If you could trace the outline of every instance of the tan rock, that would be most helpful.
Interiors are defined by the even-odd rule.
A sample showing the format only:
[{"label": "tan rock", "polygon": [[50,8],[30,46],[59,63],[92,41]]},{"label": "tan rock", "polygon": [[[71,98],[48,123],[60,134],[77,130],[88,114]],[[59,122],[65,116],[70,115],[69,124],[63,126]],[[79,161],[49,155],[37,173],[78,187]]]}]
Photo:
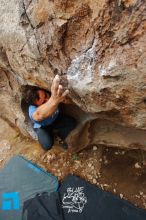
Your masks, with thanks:
[{"label": "tan rock", "polygon": [[93,184],[96,184],[97,182],[97,180],[95,179],[93,179]]},{"label": "tan rock", "polygon": [[120,194],[120,195],[121,200],[124,196],[123,194]]},{"label": "tan rock", "polygon": [[97,146],[93,146],[93,150],[96,151],[97,150]]},{"label": "tan rock", "polygon": [[26,103],[22,102],[23,98],[22,87],[24,90],[33,85],[49,90],[54,76],[57,73],[61,76],[62,84],[70,89],[70,93],[69,97],[72,104],[65,107],[65,111],[69,113],[78,119],[79,125],[71,135],[67,139],[69,145],[75,151],[81,150],[89,145],[102,145],[129,148],[140,148],[146,150],[146,143],[145,139],[146,131],[146,76],[145,72],[146,66],[146,23],[145,19],[146,5],[144,1],[140,2],[135,0],[109,1],[82,1],[61,1],[33,0],[15,0],[11,1],[5,0],[1,0],[0,3],[0,105],[0,116],[4,118],[19,129],[26,136],[37,138],[28,119]]},{"label": "tan rock", "polygon": [[134,165],[136,169],[137,169],[141,168],[140,164],[137,162],[138,163],[134,163],[136,164]]}]

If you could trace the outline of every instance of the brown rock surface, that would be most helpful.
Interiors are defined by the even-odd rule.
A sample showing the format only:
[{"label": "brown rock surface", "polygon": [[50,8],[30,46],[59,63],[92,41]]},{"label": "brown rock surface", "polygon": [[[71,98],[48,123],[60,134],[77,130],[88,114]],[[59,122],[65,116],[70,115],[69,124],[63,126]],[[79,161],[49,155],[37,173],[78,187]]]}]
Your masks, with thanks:
[{"label": "brown rock surface", "polygon": [[51,83],[54,76],[57,72],[61,76],[63,84],[70,89],[70,98],[74,104],[64,107],[66,111],[78,118],[79,124],[76,130],[72,133],[68,139],[69,144],[78,150],[95,143],[110,146],[115,146],[133,148],[141,148],[146,150],[146,143],[145,139],[146,135],[146,6],[145,1],[139,0],[106,0],[102,1],[84,0],[78,0],[74,1],[68,0],[1,0],[0,5],[0,111],[0,116],[19,128],[24,135],[29,135],[33,136],[31,127],[26,114],[25,115],[26,107],[22,101],[23,97],[22,90],[28,86],[35,85],[50,90]]}]

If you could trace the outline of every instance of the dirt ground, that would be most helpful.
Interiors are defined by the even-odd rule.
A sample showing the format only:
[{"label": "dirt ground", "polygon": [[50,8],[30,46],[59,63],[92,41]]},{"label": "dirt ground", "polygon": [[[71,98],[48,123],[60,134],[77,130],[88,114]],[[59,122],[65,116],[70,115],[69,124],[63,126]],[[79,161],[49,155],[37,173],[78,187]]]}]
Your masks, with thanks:
[{"label": "dirt ground", "polygon": [[20,135],[21,134],[9,125],[4,120],[0,119],[0,167],[2,168],[7,161],[14,155],[20,154],[41,166],[46,170],[57,176],[60,181],[67,175],[70,173],[77,175],[105,190],[112,192],[117,195],[129,201],[139,207],[146,209],[146,152],[139,150],[126,150],[114,148],[108,148],[104,146],[99,146],[95,145],[88,148],[77,154],[72,153],[68,150],[64,150],[56,143],[54,147],[49,151],[45,152],[38,143]]}]

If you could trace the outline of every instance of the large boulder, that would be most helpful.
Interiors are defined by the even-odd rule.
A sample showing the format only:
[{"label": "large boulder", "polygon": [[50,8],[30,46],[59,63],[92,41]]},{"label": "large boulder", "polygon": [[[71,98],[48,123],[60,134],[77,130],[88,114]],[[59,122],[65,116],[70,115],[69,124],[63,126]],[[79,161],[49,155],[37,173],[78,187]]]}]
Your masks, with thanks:
[{"label": "large boulder", "polygon": [[19,128],[24,135],[29,135],[34,136],[27,116],[27,107],[23,101],[23,92],[30,86],[37,86],[49,90],[55,74],[59,74],[62,80],[62,84],[70,89],[70,94],[71,104],[64,107],[65,111],[77,118],[79,123],[78,127],[75,130],[68,138],[68,142],[77,149],[81,149],[91,144],[101,144],[112,146],[146,149],[146,38],[146,6],[145,1],[139,0],[64,0],[0,0],[0,7],[0,93],[0,116]]}]

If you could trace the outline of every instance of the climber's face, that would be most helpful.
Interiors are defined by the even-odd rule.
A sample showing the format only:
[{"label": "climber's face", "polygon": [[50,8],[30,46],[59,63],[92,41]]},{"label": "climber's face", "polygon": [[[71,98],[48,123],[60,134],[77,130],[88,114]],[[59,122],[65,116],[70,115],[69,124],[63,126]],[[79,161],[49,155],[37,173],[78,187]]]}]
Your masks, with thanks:
[{"label": "climber's face", "polygon": [[49,100],[50,96],[48,93],[43,90],[38,90],[37,93],[38,93],[38,97],[34,102],[35,105],[39,106],[43,104]]}]

